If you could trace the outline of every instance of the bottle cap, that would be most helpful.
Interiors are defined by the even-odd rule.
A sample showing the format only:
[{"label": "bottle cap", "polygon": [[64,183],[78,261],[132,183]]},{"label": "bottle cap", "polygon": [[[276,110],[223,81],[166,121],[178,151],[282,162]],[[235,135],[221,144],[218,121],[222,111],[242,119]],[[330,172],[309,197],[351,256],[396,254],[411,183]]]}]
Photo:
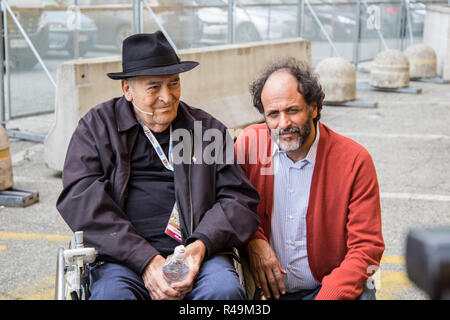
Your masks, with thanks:
[{"label": "bottle cap", "polygon": [[180,245],[176,247],[174,251],[174,257],[177,259],[184,259],[186,251],[184,245]]}]

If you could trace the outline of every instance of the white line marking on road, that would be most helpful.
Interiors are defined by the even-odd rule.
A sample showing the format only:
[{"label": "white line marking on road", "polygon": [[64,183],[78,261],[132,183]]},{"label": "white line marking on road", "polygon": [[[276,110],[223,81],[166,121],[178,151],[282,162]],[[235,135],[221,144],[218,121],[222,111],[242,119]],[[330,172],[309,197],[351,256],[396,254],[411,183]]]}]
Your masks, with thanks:
[{"label": "white line marking on road", "polygon": [[392,193],[382,192],[381,194],[381,198],[390,199],[395,199],[416,200],[437,201],[446,202],[450,202],[450,195],[425,194],[403,193]]},{"label": "white line marking on road", "polygon": [[450,140],[450,136],[446,135],[430,134],[398,134],[376,133],[354,132],[344,132],[339,134],[350,137],[358,136],[359,137],[387,138],[403,138],[408,139],[429,140],[437,140],[439,139]]}]

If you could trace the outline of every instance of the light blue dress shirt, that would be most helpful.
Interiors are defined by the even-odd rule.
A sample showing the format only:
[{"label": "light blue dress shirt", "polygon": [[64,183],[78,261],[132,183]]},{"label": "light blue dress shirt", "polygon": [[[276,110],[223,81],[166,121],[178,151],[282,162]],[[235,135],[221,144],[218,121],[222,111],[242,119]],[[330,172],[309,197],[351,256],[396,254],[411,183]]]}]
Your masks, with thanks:
[{"label": "light blue dress shirt", "polygon": [[283,275],[284,280],[287,292],[295,292],[306,289],[311,289],[315,288],[319,285],[313,277],[310,269],[307,256],[306,235],[306,216],[309,199],[311,183],[315,162],[320,132],[316,129],[317,134],[313,143],[306,157],[295,163],[287,156],[285,152],[279,150],[276,144],[273,145],[274,180],[274,200],[272,217],[271,222],[271,229],[270,244],[277,256],[283,268],[287,271],[287,275]]}]

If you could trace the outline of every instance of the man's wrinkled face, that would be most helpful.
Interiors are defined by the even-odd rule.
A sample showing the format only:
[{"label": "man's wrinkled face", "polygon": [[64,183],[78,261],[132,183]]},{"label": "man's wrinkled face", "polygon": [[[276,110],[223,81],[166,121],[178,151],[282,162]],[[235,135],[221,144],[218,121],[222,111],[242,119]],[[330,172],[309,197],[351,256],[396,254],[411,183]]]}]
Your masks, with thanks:
[{"label": "man's wrinkled face", "polygon": [[317,108],[308,106],[303,97],[298,91],[297,85],[297,80],[288,72],[284,70],[279,70],[272,74],[267,80],[262,91],[261,98],[264,110],[265,121],[270,131],[273,141],[277,144],[281,151],[290,152],[300,149],[311,134],[313,124],[313,120],[317,115]]},{"label": "man's wrinkled face", "polygon": [[126,99],[134,104],[140,109],[144,111],[153,113],[152,117],[146,117],[147,122],[157,125],[166,125],[171,123],[176,117],[181,93],[180,78],[178,74],[173,75],[157,76],[142,76],[133,78],[128,80],[124,80],[122,86]]}]

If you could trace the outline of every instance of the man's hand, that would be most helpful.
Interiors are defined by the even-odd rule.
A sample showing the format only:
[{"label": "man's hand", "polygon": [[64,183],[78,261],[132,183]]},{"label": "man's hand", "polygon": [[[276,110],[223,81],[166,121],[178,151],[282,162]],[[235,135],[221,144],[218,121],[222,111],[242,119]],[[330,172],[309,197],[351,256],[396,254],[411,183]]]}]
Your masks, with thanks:
[{"label": "man's hand", "polygon": [[181,293],[183,297],[193,289],[194,281],[198,273],[206,253],[206,247],[201,240],[197,240],[186,246],[186,254],[185,261],[189,268],[189,272],[185,280],[178,282],[172,283],[172,288],[176,290]]},{"label": "man's hand", "polygon": [[268,242],[262,239],[253,239],[248,243],[247,251],[249,258],[250,267],[256,286],[262,288],[263,291],[266,298],[271,296],[268,285],[270,285],[270,289],[277,300],[280,296],[280,292],[285,295],[286,291],[284,281],[281,274],[286,274],[286,271],[282,268],[276,255],[272,248],[270,246]]},{"label": "man's hand", "polygon": [[164,263],[166,259],[159,255],[157,255],[151,259],[144,270],[142,276],[145,285],[148,290],[152,300],[178,300],[183,299],[184,295],[178,291],[170,287],[165,279],[163,275],[162,268]]}]

